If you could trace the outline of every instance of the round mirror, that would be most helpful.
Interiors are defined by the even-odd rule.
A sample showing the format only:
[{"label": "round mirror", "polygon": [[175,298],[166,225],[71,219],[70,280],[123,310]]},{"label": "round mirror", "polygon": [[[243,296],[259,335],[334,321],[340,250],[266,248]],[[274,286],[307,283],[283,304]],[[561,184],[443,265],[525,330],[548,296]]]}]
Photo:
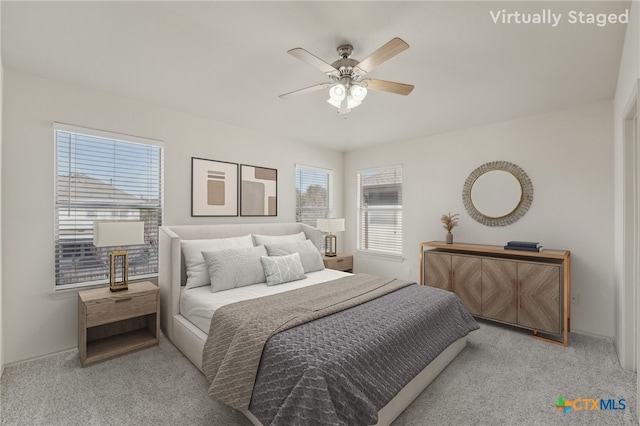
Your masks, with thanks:
[{"label": "round mirror", "polygon": [[527,212],[533,200],[533,187],[527,174],[518,166],[512,163],[504,161],[495,161],[484,164],[473,171],[466,180],[463,189],[463,202],[467,211],[473,219],[487,226],[504,226],[513,223]]},{"label": "round mirror", "polygon": [[519,206],[522,196],[522,188],[517,178],[510,173],[502,170],[493,170],[485,173],[478,177],[471,187],[471,201],[476,209],[482,214],[491,218],[501,218],[513,212]]}]

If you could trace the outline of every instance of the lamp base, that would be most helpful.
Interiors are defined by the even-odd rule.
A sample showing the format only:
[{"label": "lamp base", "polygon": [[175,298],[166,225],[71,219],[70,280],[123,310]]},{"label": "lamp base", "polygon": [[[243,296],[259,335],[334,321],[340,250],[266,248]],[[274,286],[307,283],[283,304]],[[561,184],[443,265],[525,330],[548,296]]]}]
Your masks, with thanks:
[{"label": "lamp base", "polygon": [[110,290],[111,292],[115,292],[119,291],[128,290],[128,283],[120,283],[116,284],[110,284]]},{"label": "lamp base", "polygon": [[[110,256],[110,290],[113,292],[127,290],[128,288],[128,255],[127,251],[119,250],[109,252]],[[121,280],[118,282],[118,275],[120,275]]]},{"label": "lamp base", "polygon": [[330,233],[329,234],[325,236],[325,256],[328,257],[333,257],[337,256],[336,248],[337,246],[337,240],[336,236]]}]

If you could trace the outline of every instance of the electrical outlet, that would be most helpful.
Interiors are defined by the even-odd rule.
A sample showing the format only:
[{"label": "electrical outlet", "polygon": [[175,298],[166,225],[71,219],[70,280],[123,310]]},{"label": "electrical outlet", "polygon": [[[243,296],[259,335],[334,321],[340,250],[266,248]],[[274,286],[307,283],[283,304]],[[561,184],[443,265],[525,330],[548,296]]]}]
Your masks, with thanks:
[{"label": "electrical outlet", "polygon": [[579,301],[578,293],[572,293],[571,296],[571,304],[573,305],[577,305]]}]

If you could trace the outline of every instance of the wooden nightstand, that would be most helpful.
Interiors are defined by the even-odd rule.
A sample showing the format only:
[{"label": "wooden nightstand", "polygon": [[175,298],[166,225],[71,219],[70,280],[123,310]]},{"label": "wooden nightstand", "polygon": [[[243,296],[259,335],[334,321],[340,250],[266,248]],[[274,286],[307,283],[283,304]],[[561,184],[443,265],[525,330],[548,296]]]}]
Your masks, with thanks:
[{"label": "wooden nightstand", "polygon": [[330,269],[343,271],[348,272],[352,272],[353,268],[353,256],[348,254],[342,254],[338,253],[336,257],[328,257],[323,255],[323,261],[326,268]]},{"label": "wooden nightstand", "polygon": [[129,283],[128,290],[117,292],[111,292],[108,287],[78,292],[78,350],[82,365],[84,367],[158,344],[160,319],[159,312],[159,288],[149,281]]}]

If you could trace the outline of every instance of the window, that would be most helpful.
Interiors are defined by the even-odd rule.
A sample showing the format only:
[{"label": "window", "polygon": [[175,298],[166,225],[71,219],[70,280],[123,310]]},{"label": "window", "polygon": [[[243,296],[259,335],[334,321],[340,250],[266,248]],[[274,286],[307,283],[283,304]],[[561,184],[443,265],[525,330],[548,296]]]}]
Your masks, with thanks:
[{"label": "window", "polygon": [[162,223],[162,187],[163,163],[161,142],[69,126],[56,123],[54,127],[56,152],[55,205],[55,289],[61,289],[105,283],[109,281],[109,262],[108,253],[116,248],[96,248],[93,244],[93,221],[145,221],[144,239],[146,244],[124,248],[129,252],[129,278],[134,279],[155,276],[158,271],[158,228]]},{"label": "window", "polygon": [[358,232],[357,247],[359,251],[401,256],[402,252],[402,166],[396,166],[362,171],[357,174],[358,224]]},{"label": "window", "polygon": [[330,192],[332,171],[324,169],[314,168],[306,166],[296,165],[296,222],[301,222],[316,227],[318,218],[327,218],[331,216],[331,190]]}]

